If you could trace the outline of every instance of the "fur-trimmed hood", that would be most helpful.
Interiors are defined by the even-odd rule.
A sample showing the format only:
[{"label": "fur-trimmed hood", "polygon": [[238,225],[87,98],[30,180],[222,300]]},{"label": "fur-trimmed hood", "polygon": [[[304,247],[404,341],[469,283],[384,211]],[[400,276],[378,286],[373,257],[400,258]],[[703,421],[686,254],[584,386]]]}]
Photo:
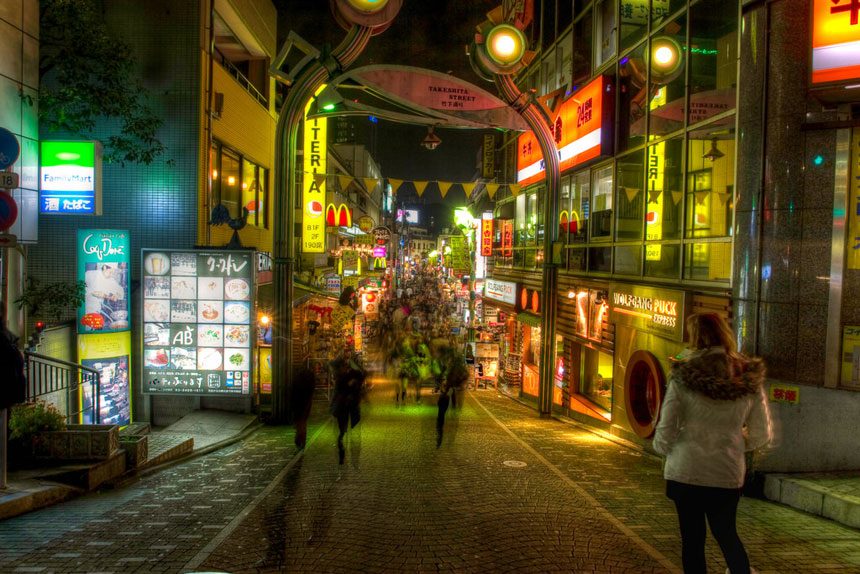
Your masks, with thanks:
[{"label": "fur-trimmed hood", "polygon": [[755,394],[764,380],[765,368],[762,359],[740,356],[730,359],[722,347],[715,347],[695,351],[673,364],[670,376],[689,389],[703,394],[711,399],[720,400],[735,400],[749,394]]}]

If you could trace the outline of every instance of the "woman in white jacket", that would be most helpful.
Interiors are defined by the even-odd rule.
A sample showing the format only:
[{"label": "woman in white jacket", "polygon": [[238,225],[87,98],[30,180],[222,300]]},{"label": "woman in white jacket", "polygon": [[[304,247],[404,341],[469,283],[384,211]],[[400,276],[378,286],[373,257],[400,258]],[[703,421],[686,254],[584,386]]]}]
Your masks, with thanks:
[{"label": "woman in white jacket", "polygon": [[660,418],[653,441],[654,451],[665,456],[664,477],[667,481],[667,496],[674,501],[678,513],[682,544],[682,560],[685,574],[706,573],[705,547],[706,520],[723,553],[731,574],[747,574],[750,570],[748,557],[736,529],[736,515],[745,473],[745,453],[768,444],[772,438],[772,428],[764,383],[764,365],[760,359],[747,358],[737,352],[732,331],[723,318],[715,313],[692,314],[686,322],[690,340],[690,351],[674,361],[669,378],[668,390],[660,411]]}]

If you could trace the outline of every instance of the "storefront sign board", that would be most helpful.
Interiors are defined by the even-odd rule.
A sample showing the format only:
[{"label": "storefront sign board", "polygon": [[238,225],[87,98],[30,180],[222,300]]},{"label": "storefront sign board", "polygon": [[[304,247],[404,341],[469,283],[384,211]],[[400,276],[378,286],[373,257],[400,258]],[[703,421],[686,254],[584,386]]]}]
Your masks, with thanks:
[{"label": "storefront sign board", "polygon": [[[302,232],[302,252],[307,253],[324,253],[326,228],[325,215],[325,185],[314,176],[326,173],[327,157],[327,119],[318,117],[311,119],[307,117],[314,99],[310,98],[305,108],[303,151]],[[321,86],[318,93],[326,86]]]},{"label": "storefront sign board", "polygon": [[130,299],[129,295],[130,255],[130,238],[128,230],[113,230],[79,229],[77,233],[77,279],[85,282],[85,297],[82,305],[77,309],[77,332],[82,334],[99,332],[104,333],[126,331],[130,330]]},{"label": "storefront sign board", "polygon": [[485,281],[484,294],[484,298],[504,302],[515,307],[517,300],[516,296],[517,292],[517,287],[516,283],[487,278]]},{"label": "storefront sign board", "polygon": [[[99,423],[126,426],[131,423],[132,410],[131,377],[131,331],[126,332],[83,335],[78,336],[78,361],[84,366],[95,369],[99,374],[99,396],[98,405],[100,414]],[[93,389],[88,385],[83,385],[83,392],[80,397],[81,423],[86,424],[96,423],[93,416],[94,402]]]},{"label": "storefront sign board", "polygon": [[493,214],[489,212],[482,215],[481,224],[481,255],[485,257],[492,256],[493,246]]},{"label": "storefront sign board", "polygon": [[502,238],[502,257],[513,257],[513,220],[504,220],[501,222]]},{"label": "storefront sign board", "polygon": [[40,147],[40,214],[101,215],[101,183],[102,145],[96,141],[41,141]]},{"label": "storefront sign board", "polygon": [[143,250],[143,392],[150,394],[222,395],[249,395],[252,377],[252,342],[254,338],[254,297],[255,253],[246,251],[209,251]]},{"label": "storefront sign board", "polygon": [[[560,105],[559,109],[552,119],[552,127],[559,158],[561,172],[587,161],[608,153],[610,149],[611,130],[611,82],[604,76],[600,76],[576,92]],[[545,164],[538,140],[534,133],[529,130],[518,137],[517,181],[521,185],[528,185],[542,180],[545,176]]]},{"label": "storefront sign board", "polygon": [[855,0],[812,0],[812,49],[811,82],[814,85],[833,84],[860,79],[860,3]]},{"label": "storefront sign board", "polygon": [[800,392],[800,388],[796,386],[780,384],[771,384],[769,391],[769,400],[773,402],[783,402],[791,404],[799,404]]},{"label": "storefront sign board", "polygon": [[482,174],[483,178],[490,180],[494,178],[495,142],[493,134],[484,135],[482,159]]},{"label": "storefront sign board", "polygon": [[611,289],[609,303],[611,311],[610,320],[618,324],[626,325],[679,342],[683,341],[684,329],[684,314],[685,292],[641,286],[614,284]]}]

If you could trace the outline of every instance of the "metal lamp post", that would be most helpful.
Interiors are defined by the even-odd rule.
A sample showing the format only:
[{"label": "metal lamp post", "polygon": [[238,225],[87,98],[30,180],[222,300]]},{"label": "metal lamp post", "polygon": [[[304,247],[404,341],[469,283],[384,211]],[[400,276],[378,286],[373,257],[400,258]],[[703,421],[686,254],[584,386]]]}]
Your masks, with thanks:
[{"label": "metal lamp post", "polygon": [[305,105],[324,83],[338,75],[355,61],[369,43],[370,38],[388,28],[402,5],[402,0],[333,0],[332,5],[335,20],[347,30],[347,35],[336,48],[319,51],[291,31],[270,69],[270,73],[289,90],[280,112],[276,130],[274,213],[273,277],[275,290],[272,353],[273,364],[272,413],[274,422],[290,422],[289,400],[292,377],[293,278],[296,256],[295,233],[296,193],[298,184],[296,159],[299,128],[301,124]]},{"label": "metal lamp post", "polygon": [[469,51],[470,61],[475,72],[486,80],[494,82],[503,99],[521,115],[536,136],[545,162],[546,190],[544,205],[544,226],[542,280],[543,298],[540,379],[538,402],[540,415],[551,414],[552,404],[551,388],[554,377],[554,359],[558,270],[552,260],[552,247],[556,226],[551,224],[556,218],[560,173],[558,153],[550,126],[551,120],[545,108],[536,101],[534,94],[521,92],[513,80],[513,75],[525,67],[535,55],[526,49],[526,40],[521,30],[512,24],[505,22],[501,5],[488,14],[488,20],[480,25]]}]

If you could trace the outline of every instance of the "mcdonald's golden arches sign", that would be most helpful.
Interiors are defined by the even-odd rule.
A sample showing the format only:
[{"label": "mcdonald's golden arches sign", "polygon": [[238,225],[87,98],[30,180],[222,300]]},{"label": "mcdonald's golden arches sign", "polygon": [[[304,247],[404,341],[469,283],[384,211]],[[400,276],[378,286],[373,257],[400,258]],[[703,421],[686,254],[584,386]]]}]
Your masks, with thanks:
[{"label": "mcdonald's golden arches sign", "polygon": [[344,204],[337,206],[333,203],[329,203],[326,212],[326,225],[330,227],[352,227],[352,214],[350,209]]}]

